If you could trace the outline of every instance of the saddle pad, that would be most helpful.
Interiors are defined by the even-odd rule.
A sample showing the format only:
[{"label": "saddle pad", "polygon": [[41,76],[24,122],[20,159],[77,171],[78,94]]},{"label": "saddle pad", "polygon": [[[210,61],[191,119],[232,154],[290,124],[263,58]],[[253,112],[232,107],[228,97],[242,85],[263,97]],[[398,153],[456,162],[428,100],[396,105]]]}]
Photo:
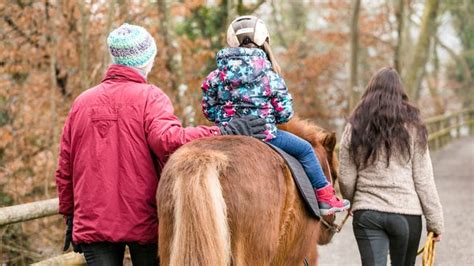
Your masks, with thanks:
[{"label": "saddle pad", "polygon": [[321,216],[314,190],[304,169],[300,162],[292,156],[287,153],[281,149],[271,144],[267,143],[271,148],[281,155],[286,162],[292,174],[293,178],[309,212],[319,220]]}]

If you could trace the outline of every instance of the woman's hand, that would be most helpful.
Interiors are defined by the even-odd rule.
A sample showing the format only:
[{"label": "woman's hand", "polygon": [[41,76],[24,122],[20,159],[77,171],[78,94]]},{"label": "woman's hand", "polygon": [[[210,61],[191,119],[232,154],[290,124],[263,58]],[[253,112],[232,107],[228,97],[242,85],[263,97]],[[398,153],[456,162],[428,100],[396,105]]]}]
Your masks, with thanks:
[{"label": "woman's hand", "polygon": [[442,238],[442,234],[439,234],[433,233],[433,240],[436,242],[440,242]]}]

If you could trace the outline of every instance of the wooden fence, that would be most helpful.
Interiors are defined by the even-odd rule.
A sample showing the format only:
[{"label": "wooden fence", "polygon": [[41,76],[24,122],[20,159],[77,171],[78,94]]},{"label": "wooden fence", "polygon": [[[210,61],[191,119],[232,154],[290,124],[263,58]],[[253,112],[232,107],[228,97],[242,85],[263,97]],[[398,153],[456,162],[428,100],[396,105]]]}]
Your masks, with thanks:
[{"label": "wooden fence", "polygon": [[465,134],[474,134],[474,108],[470,109],[466,109],[461,111],[429,118],[425,122],[428,128],[430,134],[428,139],[431,150],[435,150],[440,148],[450,142],[453,138],[457,138]]},{"label": "wooden fence", "polygon": [[[452,139],[457,138],[463,135],[474,134],[474,108],[464,110],[457,112],[433,117],[426,120],[426,124],[430,133],[428,139],[431,150],[438,149],[450,142]],[[30,203],[0,208],[0,228],[10,224],[23,222],[44,217],[58,214],[58,198],[48,200],[38,201]],[[33,265],[86,265],[82,255],[70,252],[44,261],[39,262]]]}]

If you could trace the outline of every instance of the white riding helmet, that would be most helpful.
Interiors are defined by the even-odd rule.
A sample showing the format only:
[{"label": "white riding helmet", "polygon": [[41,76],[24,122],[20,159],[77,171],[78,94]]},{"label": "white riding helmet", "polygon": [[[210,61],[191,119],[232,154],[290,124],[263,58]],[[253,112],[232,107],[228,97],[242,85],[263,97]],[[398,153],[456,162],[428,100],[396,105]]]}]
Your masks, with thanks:
[{"label": "white riding helmet", "polygon": [[264,22],[260,19],[254,16],[242,16],[235,19],[229,26],[227,32],[227,42],[230,47],[239,47],[250,42],[260,47],[266,42],[264,41],[270,41],[268,30]]}]

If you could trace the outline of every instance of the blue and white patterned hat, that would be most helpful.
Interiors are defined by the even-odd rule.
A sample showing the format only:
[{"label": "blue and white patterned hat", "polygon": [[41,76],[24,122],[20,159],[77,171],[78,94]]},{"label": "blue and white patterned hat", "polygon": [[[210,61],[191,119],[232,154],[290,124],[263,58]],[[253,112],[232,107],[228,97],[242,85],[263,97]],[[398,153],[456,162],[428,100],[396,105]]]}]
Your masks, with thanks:
[{"label": "blue and white patterned hat", "polygon": [[157,49],[155,41],[149,32],[142,27],[125,23],[118,28],[112,31],[109,35],[107,39],[108,48],[112,58],[112,63],[134,67],[144,67],[154,58],[157,52]]}]

